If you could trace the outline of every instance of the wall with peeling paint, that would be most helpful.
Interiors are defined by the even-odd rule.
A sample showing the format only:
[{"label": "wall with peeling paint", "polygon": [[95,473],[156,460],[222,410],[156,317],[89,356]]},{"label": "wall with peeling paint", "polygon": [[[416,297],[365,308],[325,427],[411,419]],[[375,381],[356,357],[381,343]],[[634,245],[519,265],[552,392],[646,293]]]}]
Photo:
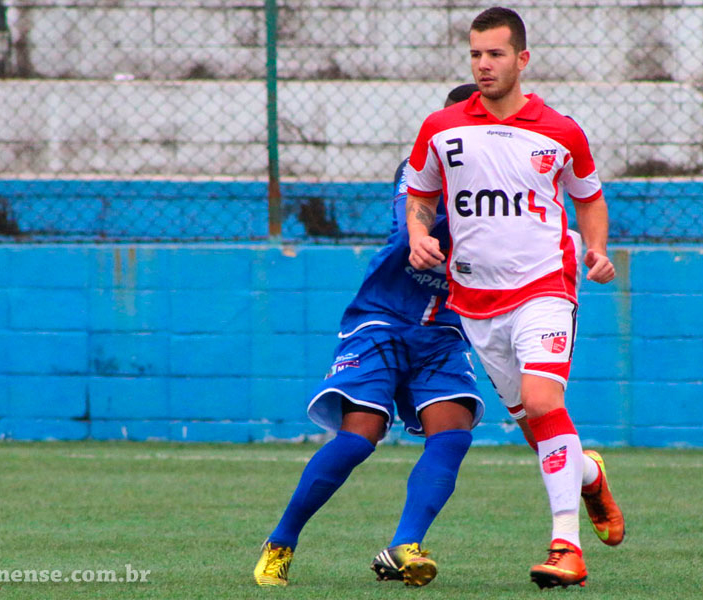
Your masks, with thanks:
[{"label": "wall with peeling paint", "polygon": [[[34,173],[57,177],[80,174],[115,175],[265,178],[267,173],[266,91],[262,81],[193,81],[171,82],[141,81],[9,80],[0,87],[0,105],[14,117],[0,122],[0,150],[6,174]],[[314,181],[385,181],[410,150],[424,118],[442,105],[445,93],[464,79],[420,83],[367,81],[281,82],[278,90],[280,126],[280,169],[282,177]],[[536,82],[525,84],[524,91],[537,93],[558,111],[573,116],[587,134],[601,177],[605,180],[652,173],[646,166],[653,160],[666,165],[665,175],[687,175],[701,173],[703,122],[698,118],[703,100],[703,91],[694,84],[675,82]],[[61,117],[63,112],[81,116],[78,120]],[[244,111],[222,107],[247,107]],[[675,118],[661,119],[673,111]]]},{"label": "wall with peeling paint", "polygon": [[[310,392],[328,367],[336,341],[337,320],[353,294],[376,247],[328,246],[280,246],[248,244],[36,245],[0,245],[0,436],[16,439],[162,439],[182,441],[243,441],[275,439],[301,439],[322,433],[304,415]],[[582,290],[579,329],[574,365],[567,399],[585,445],[703,446],[703,316],[703,251],[698,247],[622,246],[611,249],[620,275],[616,283],[606,286],[586,283]],[[489,383],[481,376],[488,409],[485,421],[476,432],[476,443],[520,443],[521,435],[509,425]],[[409,439],[395,427],[391,439]]]}]

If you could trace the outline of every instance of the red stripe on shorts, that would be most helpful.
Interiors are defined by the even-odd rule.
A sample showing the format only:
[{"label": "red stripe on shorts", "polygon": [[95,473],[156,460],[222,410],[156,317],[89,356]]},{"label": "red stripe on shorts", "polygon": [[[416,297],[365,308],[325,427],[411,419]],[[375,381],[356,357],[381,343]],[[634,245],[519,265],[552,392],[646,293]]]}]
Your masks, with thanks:
[{"label": "red stripe on shorts", "polygon": [[525,370],[534,371],[538,371],[553,374],[563,378],[564,380],[568,380],[571,365],[571,361],[566,362],[554,363],[525,363],[524,368]]}]

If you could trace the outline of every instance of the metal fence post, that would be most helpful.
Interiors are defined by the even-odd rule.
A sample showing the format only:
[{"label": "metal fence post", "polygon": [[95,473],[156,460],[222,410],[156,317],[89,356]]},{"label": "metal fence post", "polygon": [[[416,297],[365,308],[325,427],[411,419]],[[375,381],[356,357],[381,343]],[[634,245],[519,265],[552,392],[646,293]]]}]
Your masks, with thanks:
[{"label": "metal fence post", "polygon": [[278,133],[277,101],[277,0],[266,0],[266,26],[267,52],[266,57],[267,103],[268,155],[268,206],[269,216],[268,221],[270,238],[280,238],[282,231],[281,198],[279,174]]}]

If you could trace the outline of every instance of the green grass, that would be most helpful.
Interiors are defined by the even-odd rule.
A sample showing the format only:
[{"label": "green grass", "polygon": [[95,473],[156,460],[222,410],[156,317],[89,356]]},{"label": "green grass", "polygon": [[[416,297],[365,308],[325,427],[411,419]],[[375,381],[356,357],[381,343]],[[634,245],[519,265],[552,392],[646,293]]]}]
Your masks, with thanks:
[{"label": "green grass", "polygon": [[599,543],[582,513],[582,540],[590,575],[586,588],[540,592],[528,579],[528,567],[545,558],[550,532],[548,504],[533,456],[526,447],[472,448],[464,462],[455,493],[429,532],[424,544],[439,563],[439,577],[427,588],[407,589],[395,582],[377,583],[369,567],[372,556],[390,541],[404,500],[406,478],[420,452],[420,447],[380,447],[310,523],[302,535],[291,571],[291,585],[285,589],[258,589],[250,576],[263,540],[277,522],[307,458],[317,449],[312,445],[195,445],[106,443],[3,443],[0,485],[0,570],[113,569],[120,574],[127,563],[138,569],[150,569],[149,583],[0,583],[0,598],[43,599],[121,598],[168,599],[315,599],[476,598],[517,599],[576,593],[587,599],[681,599],[703,597],[703,450],[612,449],[604,451],[610,480],[626,515],[628,536],[622,547],[610,548]]}]

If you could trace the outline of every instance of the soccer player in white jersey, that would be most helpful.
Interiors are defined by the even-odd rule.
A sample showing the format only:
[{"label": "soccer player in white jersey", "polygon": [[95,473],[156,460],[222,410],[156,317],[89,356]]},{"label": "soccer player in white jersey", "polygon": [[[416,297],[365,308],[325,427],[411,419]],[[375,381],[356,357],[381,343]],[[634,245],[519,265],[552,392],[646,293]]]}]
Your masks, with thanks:
[{"label": "soccer player in white jersey", "polygon": [[[553,517],[552,540],[547,561],[531,567],[531,579],[541,587],[584,585],[587,573],[581,550],[578,513],[584,462],[580,439],[565,407],[564,392],[569,375],[576,324],[578,255],[567,231],[564,190],[573,198],[579,229],[586,246],[587,279],[604,284],[615,278],[615,270],[606,253],[608,223],[607,208],[585,134],[574,121],[549,108],[538,95],[523,95],[519,78],[529,61],[524,24],[517,12],[496,6],[481,13],[470,26],[471,69],[480,92],[463,102],[429,116],[423,124],[409,160],[407,214],[411,263],[416,270],[435,267],[445,259],[435,240],[429,234],[441,194],[444,200],[453,245],[446,262],[450,292],[447,305],[461,315],[462,325],[502,398],[522,402],[533,434]],[[610,545],[621,542],[625,527],[619,508],[608,505],[599,525],[606,524],[598,536]]]}]

